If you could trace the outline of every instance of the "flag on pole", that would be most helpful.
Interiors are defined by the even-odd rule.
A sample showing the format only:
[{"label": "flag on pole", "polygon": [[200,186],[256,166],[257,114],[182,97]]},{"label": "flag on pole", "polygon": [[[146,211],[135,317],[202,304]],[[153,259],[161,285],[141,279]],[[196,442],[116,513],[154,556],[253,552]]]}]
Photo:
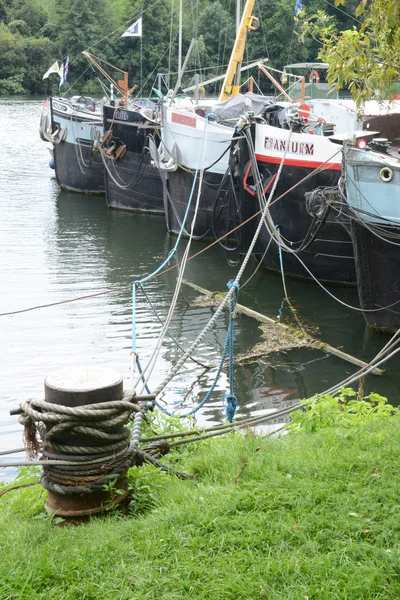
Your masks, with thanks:
[{"label": "flag on pole", "polygon": [[142,35],[142,18],[140,18],[132,24],[122,35],[121,37],[141,37]]},{"label": "flag on pole", "polygon": [[302,9],[302,0],[296,0],[295,8],[294,11],[294,15],[297,16],[298,14]]},{"label": "flag on pole", "polygon": [[63,82],[67,82],[67,78],[69,67],[69,55],[67,55],[64,65],[64,71]]},{"label": "flag on pole", "polygon": [[61,87],[64,81],[64,66],[62,62],[61,62],[58,73],[60,79],[59,86],[59,92],[61,89]]},{"label": "flag on pole", "polygon": [[43,76],[43,80],[44,79],[48,78],[49,75],[53,73],[59,74],[60,67],[59,66],[58,61],[56,61],[48,70]]}]

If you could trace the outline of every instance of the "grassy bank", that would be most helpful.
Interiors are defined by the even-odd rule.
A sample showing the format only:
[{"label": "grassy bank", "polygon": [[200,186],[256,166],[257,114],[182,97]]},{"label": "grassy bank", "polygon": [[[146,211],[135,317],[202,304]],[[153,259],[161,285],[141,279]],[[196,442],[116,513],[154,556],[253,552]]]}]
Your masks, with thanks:
[{"label": "grassy bank", "polygon": [[0,497],[0,600],[34,599],[59,600],[176,600],[186,598],[221,600],[266,598],[270,600],[387,599],[400,597],[399,488],[400,416],[389,418],[378,418],[355,427],[328,427],[316,433],[293,433],[280,439],[257,438],[252,435],[233,434],[222,440],[209,441],[173,458],[179,468],[196,474],[195,481],[182,481],[148,467],[133,470],[132,476],[137,494],[131,503],[136,515],[128,517],[111,515],[78,527],[57,527],[43,514],[44,491],[38,486],[11,492]]}]

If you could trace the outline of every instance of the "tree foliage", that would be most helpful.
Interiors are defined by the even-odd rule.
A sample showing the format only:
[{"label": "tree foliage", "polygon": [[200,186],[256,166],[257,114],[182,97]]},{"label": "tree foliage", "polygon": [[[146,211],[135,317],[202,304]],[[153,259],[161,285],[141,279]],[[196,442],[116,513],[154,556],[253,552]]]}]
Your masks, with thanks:
[{"label": "tree foliage", "polygon": [[[323,11],[319,11],[308,19],[306,15],[302,25],[302,40],[309,38],[321,40],[322,46],[318,54],[319,58],[329,63],[329,68],[327,72],[328,82],[339,90],[344,86],[348,87],[360,107],[370,98],[391,99],[396,93],[396,84],[400,67],[400,0],[362,0],[355,11],[358,22],[350,28],[340,32],[330,16]],[[344,4],[344,0],[336,0],[337,4]]]},{"label": "tree foliage", "polygon": [[[95,74],[80,52],[86,49],[128,72],[130,85],[137,83],[143,95],[147,95],[155,84],[158,73],[174,73],[167,84],[171,87],[175,84],[178,61],[177,41],[179,0],[47,0],[0,0],[0,94],[31,93],[48,93],[57,89],[59,79],[54,75],[43,81],[42,76],[55,60],[63,60],[69,55],[70,67],[68,85],[77,93],[87,92],[102,93]],[[229,59],[235,38],[235,0],[184,0],[183,55],[185,54],[193,37],[197,40],[189,61],[184,83],[189,85],[196,70],[204,78],[222,74]],[[280,69],[285,63],[316,59],[319,49],[318,44],[310,37],[302,41],[295,35],[294,0],[257,0],[253,13],[260,18],[261,28],[249,33],[245,59],[252,60],[268,57],[270,65]],[[143,38],[121,38],[122,31],[142,15],[143,21]],[[329,6],[331,17],[330,25],[339,31],[349,26],[348,17]],[[315,12],[327,5],[324,0],[306,0],[310,11]],[[354,7],[357,0],[348,0]],[[393,27],[393,37],[398,36]]]}]

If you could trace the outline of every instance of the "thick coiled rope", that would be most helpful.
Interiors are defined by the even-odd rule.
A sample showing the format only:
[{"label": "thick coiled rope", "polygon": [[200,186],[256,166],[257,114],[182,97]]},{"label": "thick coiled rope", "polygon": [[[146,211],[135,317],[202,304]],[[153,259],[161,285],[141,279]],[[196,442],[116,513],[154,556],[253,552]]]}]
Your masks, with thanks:
[{"label": "thick coiled rope", "polygon": [[[19,420],[24,427],[25,443],[29,456],[37,455],[39,447],[37,433],[42,440],[41,459],[43,463],[43,475],[40,482],[46,489],[61,494],[82,494],[101,489],[104,484],[125,473],[129,467],[135,464],[141,423],[143,416],[141,407],[135,401],[135,394],[127,391],[120,400],[106,402],[77,407],[69,407],[35,399],[22,402],[20,406],[23,412]],[[128,425],[133,413],[136,413],[132,432]]]}]

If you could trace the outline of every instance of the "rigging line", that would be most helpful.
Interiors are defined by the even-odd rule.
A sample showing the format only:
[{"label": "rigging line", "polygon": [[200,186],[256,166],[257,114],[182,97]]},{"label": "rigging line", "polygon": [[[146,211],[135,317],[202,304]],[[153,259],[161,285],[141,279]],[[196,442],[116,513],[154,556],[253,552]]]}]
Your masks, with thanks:
[{"label": "rigging line", "polygon": [[[142,284],[139,288],[144,295],[148,303],[152,309],[154,314],[161,325],[163,326],[163,322],[156,308],[147,293],[143,285]],[[203,368],[207,370],[213,367],[213,365],[205,364],[199,360],[192,356],[191,355],[190,359],[197,364]],[[172,334],[168,328],[167,332],[169,336],[181,352],[186,352],[182,346],[176,339]]]},{"label": "rigging line", "polygon": [[[378,216],[380,220],[379,223],[374,223],[374,227],[379,231],[385,231],[384,226],[395,225],[393,224],[399,225],[399,221],[388,217],[384,217],[357,207],[352,207],[348,206],[353,210],[350,210],[358,215],[364,215],[368,217],[376,218]],[[337,217],[339,217],[343,208],[346,208],[346,203],[342,201],[332,202],[332,206],[337,212]],[[400,234],[393,233],[392,237],[395,239],[399,238]],[[345,201],[346,198],[343,192],[340,192]],[[346,210],[346,216],[351,216]],[[338,209],[336,205],[340,206]]]},{"label": "rigging line", "polygon": [[[177,437],[196,436],[203,432],[208,432],[221,431],[221,433],[225,433],[231,429],[255,425],[265,420],[274,420],[284,415],[303,407],[305,403],[297,402],[289,407],[279,410],[275,413],[253,417],[241,420],[231,424],[222,424],[212,427],[206,427],[190,430],[185,432],[154,436],[139,441],[146,442],[162,439],[168,439]],[[400,340],[396,340],[400,333],[400,328],[379,352],[375,356],[369,363],[350,376],[326,390],[315,395],[320,396],[326,394],[334,395],[344,386],[359,379],[394,356],[400,349],[393,350]],[[0,453],[0,455],[15,453],[25,451],[25,447]],[[381,361],[377,363],[380,357],[383,357]],[[5,464],[0,463],[0,468]]]},{"label": "rigging line", "polygon": [[[374,369],[380,367],[381,363],[382,364],[391,358],[399,352],[400,348],[396,349],[376,363],[372,364],[370,363],[371,366],[364,370],[361,374],[358,372],[352,377],[345,381],[346,385],[353,383],[362,377],[366,375]],[[337,393],[342,386],[343,382],[342,381],[337,390],[337,386],[332,388],[333,392],[331,393]],[[329,392],[324,393],[330,393]]]},{"label": "rigging line", "polygon": [[370,362],[354,374],[347,377],[347,378],[336,384],[323,393],[331,394],[338,390],[342,387],[348,384],[349,381],[356,375],[362,376],[366,373],[363,372],[371,366],[375,368],[377,361],[392,351],[400,341],[399,339],[395,340],[397,339],[400,333],[400,329],[399,328],[381,350],[376,355]]},{"label": "rigging line", "polygon": [[173,30],[173,12],[174,4],[173,0],[171,0],[171,5],[170,26],[170,39],[169,44],[168,65],[168,75],[167,73],[168,80],[167,91],[170,87],[170,76],[171,72],[172,52]]},{"label": "rigging line", "polygon": [[[143,81],[143,35],[140,35],[140,88],[143,89],[142,83]],[[141,11],[140,19],[142,19],[143,15],[144,0],[142,0]]]},{"label": "rigging line", "polygon": [[[10,316],[44,308],[46,308],[82,300],[104,295],[115,292],[124,291],[131,289],[131,282],[129,284],[112,289],[108,289],[104,291],[63,300],[41,305],[37,305],[23,309],[1,313],[0,312],[0,317]],[[260,216],[263,211],[259,210],[247,219],[216,240],[215,240],[207,246],[188,258],[188,262],[202,254],[234,232],[242,227],[257,217]],[[322,166],[326,164],[340,151],[340,148],[337,152],[297,183],[270,203],[271,206],[288,194],[291,191],[303,183],[307,179],[326,168]],[[180,266],[179,262],[178,264],[169,267],[166,269],[158,272],[146,280],[149,280],[165,274],[174,269]]]},{"label": "rigging line", "polygon": [[[107,39],[116,33],[120,31],[129,23],[130,23],[137,18],[138,20],[140,17],[140,12],[137,16],[134,12],[133,16],[128,19],[121,25],[114,30],[90,46],[85,49],[85,51],[89,51],[91,49],[95,47],[103,41]],[[156,1],[145,9],[142,13],[143,14],[147,12],[164,0],[156,0]]]},{"label": "rigging line", "polygon": [[280,70],[281,69],[274,68],[268,65],[265,65],[264,69],[265,68],[270,71],[276,72],[282,75],[285,74],[287,75],[288,79],[291,78],[299,80],[301,80],[303,76],[297,75],[293,73],[287,72]]},{"label": "rigging line", "polygon": [[[201,67],[202,72],[203,71],[210,70],[216,70],[230,66],[227,64],[221,64],[221,65],[217,63],[217,64],[211,67]],[[250,64],[255,61],[245,59],[241,64],[245,66]],[[192,72],[196,73],[198,69],[193,69],[189,70],[187,69],[186,68],[185,73],[192,73]],[[172,72],[169,74],[173,75],[178,74],[177,70],[176,72]],[[296,76],[292,74],[290,75],[293,77],[297,77],[301,78],[301,76]],[[272,69],[269,66],[265,68]],[[289,76],[289,72],[287,75]]]},{"label": "rigging line", "polygon": [[[266,207],[262,212],[262,217],[258,224],[252,240],[247,251],[242,264],[234,280],[229,283],[227,292],[213,315],[206,325],[198,335],[196,339],[191,345],[185,354],[173,367],[168,375],[157,387],[154,392],[157,397],[168,384],[179,372],[181,368],[185,363],[189,355],[193,353],[202,342],[205,336],[214,324],[224,309],[232,299],[239,288],[239,283],[252,254],[259,235],[263,225],[264,218],[277,187],[282,171],[289,145],[288,145],[283,154],[282,159],[277,172],[276,177],[269,195]],[[262,185],[260,179],[256,183],[258,190]],[[292,129],[288,137],[289,144],[292,134]]]},{"label": "rigging line", "polygon": [[328,0],[324,0],[325,2],[348,17],[352,19],[362,25],[363,24],[362,21],[361,21],[352,15],[348,13],[339,7],[332,3]]},{"label": "rigging line", "polygon": [[263,263],[263,261],[270,247],[273,238],[271,235],[265,251],[264,252],[254,271],[250,277],[241,285],[241,291],[246,286],[255,275],[258,271],[260,267]]},{"label": "rigging line", "polygon": [[[365,313],[373,313],[378,312],[392,308],[400,303],[400,299],[391,304],[386,306],[373,309],[365,309],[352,306],[341,300],[328,290],[314,275],[308,268],[296,252],[291,252],[299,261],[312,278],[321,288],[324,291],[332,298],[344,306],[355,311]],[[278,243],[276,239],[276,243]]]},{"label": "rigging line", "polygon": [[[169,310],[155,349],[151,357],[143,371],[142,377],[148,368],[149,372],[142,390],[143,391],[151,376],[161,349],[162,344],[169,326],[171,322],[179,296],[182,284],[184,274],[192,240],[200,202],[202,187],[202,183],[204,175],[204,171],[203,167],[205,155],[207,135],[207,122],[206,120],[205,135],[203,138],[203,146],[201,149],[201,166],[199,179],[198,190],[194,214],[191,225],[190,236],[185,249],[178,273],[176,286]],[[183,355],[187,357],[193,355],[190,350]]]},{"label": "rigging line", "polygon": [[[295,256],[309,274],[324,291],[335,300],[344,306],[355,311],[365,313],[374,313],[389,309],[400,303],[400,299],[392,304],[386,306],[373,309],[358,308],[348,304],[338,298],[327,289],[314,275],[299,256],[298,251],[295,251],[284,243],[282,238],[277,230],[271,214],[269,210],[269,202],[272,196],[269,196],[269,200],[266,204],[263,213],[266,225],[270,233],[274,238],[275,243],[289,253]],[[257,192],[259,196],[259,199],[265,201],[265,192],[260,186],[261,177],[259,173],[257,161],[254,166],[258,175],[256,179],[257,185]],[[255,158],[254,148],[252,145],[252,140],[250,136],[248,139],[250,145],[251,155]]]},{"label": "rigging line", "polygon": [[[160,64],[169,50],[171,46],[168,46],[165,51],[156,65],[150,73],[143,84],[143,85],[136,95],[135,99],[139,97],[139,94],[141,94],[146,85],[149,80],[153,75],[158,68]],[[178,35],[178,31],[174,37],[173,41],[174,43]]]},{"label": "rigging line", "polygon": [[[264,40],[264,44],[267,55],[268,60],[270,59],[269,54],[267,41],[262,19],[260,18],[259,20],[261,29],[263,36]],[[259,15],[260,13],[260,16],[262,12],[260,8],[259,1],[260,0],[256,0],[256,7]]]},{"label": "rigging line", "polygon": [[72,90],[79,81],[86,73],[91,67],[91,65],[89,65],[83,72],[79,77],[73,84],[68,87],[68,89],[63,92],[60,97],[63,97]]},{"label": "rigging line", "polygon": [[[383,236],[383,232],[379,233],[380,230],[379,225],[375,228],[373,223],[368,223],[360,217],[356,218],[350,216],[350,218],[359,222],[368,230],[374,235],[383,241],[396,246],[399,246],[399,243],[391,240]],[[373,216],[380,218],[378,211],[376,211],[368,200],[362,193],[357,185],[349,175],[345,176],[350,180],[358,192],[375,213]],[[339,193],[345,201],[348,208],[352,214],[357,216],[357,209],[351,206],[342,190],[340,188]],[[399,227],[399,222],[394,221],[389,219],[383,219],[389,221],[388,225],[390,224]],[[381,223],[382,226],[386,223]],[[364,212],[361,209],[360,212]]]},{"label": "rigging line", "polygon": [[[389,239],[389,232],[383,231],[381,229],[378,225],[368,222],[360,217],[357,210],[347,204],[348,205],[344,205],[344,214],[353,221],[357,222],[368,230],[373,235],[384,242],[396,246],[400,246],[400,242],[393,241],[393,239]],[[399,230],[399,223],[397,222],[389,221],[388,225],[394,226]],[[394,239],[399,239],[398,234],[397,236],[393,234]],[[339,213],[336,218],[340,218],[340,213]],[[387,232],[388,237],[385,236]],[[335,206],[335,210],[337,210]]]},{"label": "rigging line", "polygon": [[293,41],[295,33],[296,23],[295,23],[293,27],[291,38],[288,50],[288,52],[286,61],[287,65],[290,61],[290,58],[292,49]]},{"label": "rigging line", "polygon": [[[184,272],[193,236],[202,187],[202,183],[204,172],[203,167],[206,147],[208,119],[205,119],[204,128],[200,151],[198,158],[196,177],[194,179],[183,223],[185,223],[193,196],[198,172],[200,173],[195,210],[191,226],[190,237],[186,245],[182,261],[180,262],[176,284],[172,300],[164,324],[160,333],[155,347],[147,364],[140,374],[140,377],[135,384],[134,387],[138,385],[140,381],[143,381],[143,389],[145,388],[154,368],[156,361],[161,350],[162,343],[164,339],[171,321],[178,300]],[[177,250],[183,231],[183,224],[173,249],[168,255],[167,259],[160,265],[156,271],[141,279],[138,283],[141,285],[155,274],[161,271],[169,259]],[[144,375],[148,369],[150,372],[145,380]],[[133,282],[133,289],[134,291],[137,282]],[[185,352],[184,356],[188,355]]]}]

